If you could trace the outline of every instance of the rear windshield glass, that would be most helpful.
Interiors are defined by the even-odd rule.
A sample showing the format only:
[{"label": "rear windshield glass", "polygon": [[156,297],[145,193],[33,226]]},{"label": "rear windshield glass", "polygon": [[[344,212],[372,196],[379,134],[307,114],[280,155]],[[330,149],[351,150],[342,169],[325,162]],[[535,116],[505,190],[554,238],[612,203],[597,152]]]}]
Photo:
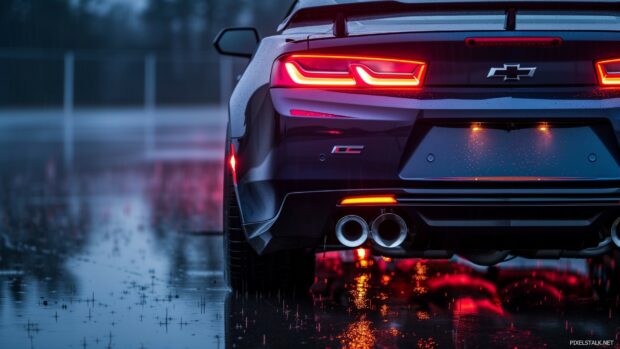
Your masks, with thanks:
[{"label": "rear windshield glass", "polygon": [[615,14],[595,13],[547,13],[528,11],[521,11],[517,13],[516,30],[580,30],[584,31],[591,30],[616,31],[620,31],[620,15]]},{"label": "rear windshield glass", "polygon": [[430,13],[393,17],[381,18],[374,18],[354,20],[349,20],[348,25],[349,34],[360,34],[371,32],[428,31],[460,31],[483,30],[500,30],[504,29],[505,13],[499,12],[490,12],[466,14]]},{"label": "rear windshield glass", "polygon": [[[350,35],[383,32],[402,32],[453,31],[483,31],[504,30],[506,16],[504,12],[499,12],[457,13],[429,13],[411,14],[377,18],[350,18],[348,22],[348,31]],[[620,15],[609,13],[577,13],[573,12],[561,13],[549,13],[537,11],[518,11],[516,19],[516,30],[593,30],[620,31]]]}]

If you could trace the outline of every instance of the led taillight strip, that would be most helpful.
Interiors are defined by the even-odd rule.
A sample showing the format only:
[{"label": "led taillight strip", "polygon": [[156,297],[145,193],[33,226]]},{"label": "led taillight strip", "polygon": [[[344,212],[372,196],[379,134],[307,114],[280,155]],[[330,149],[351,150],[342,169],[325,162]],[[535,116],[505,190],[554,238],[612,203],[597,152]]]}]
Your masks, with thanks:
[{"label": "led taillight strip", "polygon": [[[384,73],[382,74],[374,72],[367,67],[360,65],[355,67],[355,71],[358,77],[368,86],[385,87],[418,87],[422,81],[412,74]],[[418,67],[419,71],[418,76],[424,75],[425,65]]]},{"label": "led taillight strip", "polygon": [[[311,76],[295,63],[291,62],[284,63],[287,72],[292,81],[299,85],[306,85],[315,86],[319,85],[334,86],[355,86],[357,81],[348,74],[328,73],[324,73],[324,75],[330,75],[330,77],[316,77]],[[335,76],[337,75],[342,75],[342,77]],[[316,73],[314,74],[318,75],[321,73]]]},{"label": "led taillight strip", "polygon": [[465,39],[465,43],[470,47],[485,46],[534,46],[538,47],[545,46],[560,46],[562,43],[562,38],[558,37],[471,37]]},{"label": "led taillight strip", "polygon": [[277,87],[351,87],[362,88],[385,87],[421,87],[426,70],[426,62],[399,59],[357,56],[336,55],[293,54],[279,58],[274,67],[272,78],[272,86]]},{"label": "led taillight strip", "polygon": [[373,195],[369,196],[360,196],[346,197],[341,200],[340,204],[345,206],[350,205],[362,205],[385,204],[398,204],[397,200],[394,195]]},{"label": "led taillight strip", "polygon": [[[595,65],[600,84],[603,86],[620,86],[620,59],[611,59],[609,60],[597,61]],[[612,68],[613,65],[616,68]]]}]

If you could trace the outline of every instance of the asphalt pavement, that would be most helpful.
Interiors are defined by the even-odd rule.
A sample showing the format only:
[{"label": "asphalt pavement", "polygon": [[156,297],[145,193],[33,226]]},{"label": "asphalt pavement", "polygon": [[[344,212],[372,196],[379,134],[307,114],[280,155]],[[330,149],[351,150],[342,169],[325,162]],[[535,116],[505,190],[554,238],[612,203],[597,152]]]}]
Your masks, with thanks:
[{"label": "asphalt pavement", "polygon": [[231,292],[224,283],[221,208],[225,109],[211,107],[163,108],[150,112],[134,108],[73,111],[70,128],[62,110],[0,110],[0,349],[8,348],[325,348],[511,348],[620,347],[620,300],[600,300],[592,284],[586,260],[539,261],[513,260],[496,268],[480,268],[464,261],[396,260],[369,257],[362,251],[318,253],[316,281],[308,295],[293,297],[284,293],[242,294]]}]

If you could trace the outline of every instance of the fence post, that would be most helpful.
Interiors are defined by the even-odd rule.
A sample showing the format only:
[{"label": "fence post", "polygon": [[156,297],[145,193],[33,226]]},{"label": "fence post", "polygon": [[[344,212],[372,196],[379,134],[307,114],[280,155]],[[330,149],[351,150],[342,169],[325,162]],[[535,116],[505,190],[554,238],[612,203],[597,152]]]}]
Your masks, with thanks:
[{"label": "fence post", "polygon": [[154,111],[156,103],[156,57],[154,53],[150,53],[145,56],[144,87],[144,100],[145,122],[145,139],[144,137],[145,154],[147,157],[151,155],[154,150],[155,134],[155,128]]},{"label": "fence post", "polygon": [[233,89],[233,68],[234,68],[232,59],[220,55],[220,106],[225,108],[228,105],[229,99]]},{"label": "fence post", "polygon": [[63,152],[65,168],[67,170],[72,170],[74,159],[74,118],[73,114],[74,104],[74,69],[75,59],[73,51],[67,51],[64,56],[63,104]]}]

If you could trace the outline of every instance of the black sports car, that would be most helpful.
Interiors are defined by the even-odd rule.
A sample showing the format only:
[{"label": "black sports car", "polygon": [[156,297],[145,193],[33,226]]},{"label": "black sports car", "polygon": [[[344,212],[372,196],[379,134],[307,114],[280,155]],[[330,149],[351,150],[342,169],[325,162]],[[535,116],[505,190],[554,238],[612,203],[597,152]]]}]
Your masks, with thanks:
[{"label": "black sports car", "polygon": [[259,34],[252,28],[223,29],[214,43],[219,52],[252,58],[231,97],[227,140],[224,227],[230,267],[229,279],[234,289],[261,289],[283,286],[306,288],[314,281],[314,252],[365,247],[380,255],[394,257],[451,258],[455,253],[479,264],[491,265],[515,256],[535,258],[595,257],[610,253],[620,242],[617,229],[620,219],[620,4],[616,1],[350,0],[297,0],[275,35],[263,39],[255,50]]}]

